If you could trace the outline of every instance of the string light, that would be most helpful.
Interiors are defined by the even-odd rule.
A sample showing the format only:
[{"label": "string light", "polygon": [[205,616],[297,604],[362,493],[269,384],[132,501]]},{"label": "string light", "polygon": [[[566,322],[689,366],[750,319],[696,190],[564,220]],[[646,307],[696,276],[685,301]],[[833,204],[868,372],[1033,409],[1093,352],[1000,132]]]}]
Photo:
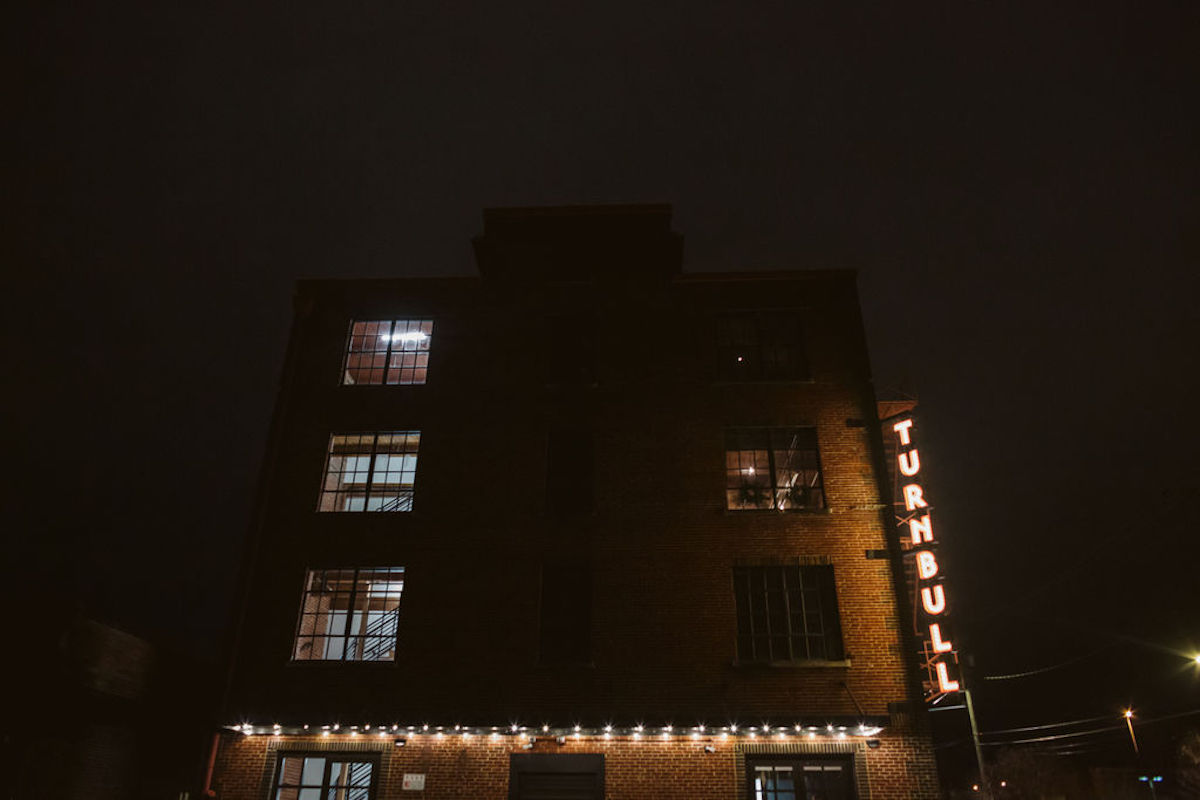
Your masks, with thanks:
[{"label": "string light", "polygon": [[[561,743],[568,738],[579,740],[590,738],[609,740],[621,737],[640,742],[647,738],[664,741],[727,741],[730,737],[757,740],[760,732],[765,736],[786,741],[789,737],[789,726],[773,726],[766,722],[759,727],[740,728],[736,722],[712,731],[703,723],[680,729],[669,723],[656,728],[640,722],[628,727],[619,727],[610,722],[598,727],[588,727],[579,721],[560,727],[544,722],[540,727],[540,733],[552,736]],[[444,740],[449,733],[458,734],[461,740],[471,741],[477,738],[494,742],[511,737],[524,743],[536,741],[522,725],[512,723],[504,727],[455,724],[451,727],[421,725],[419,730],[411,724],[402,731],[400,723],[374,725],[368,724],[348,726],[344,731],[339,723],[325,724],[315,728],[311,725],[289,726],[279,723],[258,727],[248,722],[240,722],[226,728],[243,735],[300,736],[306,735],[324,737],[339,735],[359,736],[373,731],[382,738],[401,732],[415,738],[422,732],[433,732],[437,740]],[[876,736],[885,729],[872,720],[859,722],[852,726],[827,723],[821,727],[797,723],[791,727],[797,736],[805,736],[810,740],[821,736],[843,740],[850,736],[867,738]]]}]

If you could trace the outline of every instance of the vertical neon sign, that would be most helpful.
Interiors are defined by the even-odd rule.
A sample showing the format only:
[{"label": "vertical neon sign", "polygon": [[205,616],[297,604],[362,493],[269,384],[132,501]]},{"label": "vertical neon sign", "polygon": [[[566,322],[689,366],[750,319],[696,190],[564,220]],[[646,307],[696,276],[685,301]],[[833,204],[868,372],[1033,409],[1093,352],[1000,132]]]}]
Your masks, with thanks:
[{"label": "vertical neon sign", "polygon": [[922,665],[925,671],[924,690],[926,701],[933,705],[959,689],[957,652],[947,628],[948,595],[942,568],[937,558],[938,541],[934,530],[931,505],[922,482],[922,466],[920,453],[915,440],[915,421],[910,415],[893,421],[891,429],[895,436],[895,451],[897,475],[896,512],[897,525],[901,530],[902,547],[913,560],[915,607],[917,612],[916,631],[921,644]]}]

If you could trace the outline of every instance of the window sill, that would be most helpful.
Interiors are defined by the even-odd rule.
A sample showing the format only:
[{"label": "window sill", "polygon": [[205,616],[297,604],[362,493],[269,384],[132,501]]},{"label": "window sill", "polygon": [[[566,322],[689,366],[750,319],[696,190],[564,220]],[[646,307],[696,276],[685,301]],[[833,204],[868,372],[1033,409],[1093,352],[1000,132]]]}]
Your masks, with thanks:
[{"label": "window sill", "polygon": [[772,508],[736,509],[725,508],[723,510],[726,515],[763,515],[767,514],[778,515],[802,515],[815,516],[822,515],[827,516],[832,514],[831,508],[827,506],[819,509],[792,509],[780,510]]},{"label": "window sill", "polygon": [[850,657],[840,660],[801,660],[793,661],[747,662],[735,661],[730,664],[735,670],[744,671],[802,670],[836,668],[849,668],[852,664]]},{"label": "window sill", "polygon": [[753,379],[730,379],[719,379],[711,381],[711,385],[716,387],[757,385],[778,386],[813,385],[818,382],[812,378],[775,378]]},{"label": "window sill", "polygon": [[290,668],[304,668],[327,669],[342,666],[352,666],[371,665],[375,668],[396,666],[399,662],[398,660],[349,660],[327,659],[289,659],[286,664]]}]

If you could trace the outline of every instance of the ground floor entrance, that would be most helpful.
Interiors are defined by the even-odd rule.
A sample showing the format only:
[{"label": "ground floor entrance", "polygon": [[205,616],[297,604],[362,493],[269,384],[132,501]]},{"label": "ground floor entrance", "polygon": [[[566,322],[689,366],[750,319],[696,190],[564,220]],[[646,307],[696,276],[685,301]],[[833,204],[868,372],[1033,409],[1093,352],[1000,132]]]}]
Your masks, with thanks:
[{"label": "ground floor entrance", "polygon": [[604,756],[600,754],[523,754],[510,755],[509,800],[604,800]]}]

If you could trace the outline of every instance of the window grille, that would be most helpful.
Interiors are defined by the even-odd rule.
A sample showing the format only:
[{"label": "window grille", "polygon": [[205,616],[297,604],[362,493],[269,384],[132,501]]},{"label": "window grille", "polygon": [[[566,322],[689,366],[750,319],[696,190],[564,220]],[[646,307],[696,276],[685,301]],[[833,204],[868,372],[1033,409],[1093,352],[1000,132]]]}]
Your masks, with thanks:
[{"label": "window grille", "polygon": [[750,311],[724,314],[717,318],[718,377],[722,381],[805,381],[810,379],[810,375],[800,315],[796,312],[778,311]]},{"label": "window grille", "polygon": [[815,428],[792,428],[743,428],[727,430],[725,439],[727,479],[726,484],[726,508],[730,510],[758,510],[775,509],[781,511],[818,510],[826,507]]},{"label": "window grille", "polygon": [[295,661],[394,661],[395,657],[401,599],[405,572],[403,567],[375,568],[317,569],[307,571],[293,655]]},{"label": "window grille", "polygon": [[851,800],[855,797],[851,765],[848,759],[837,759],[774,760],[768,761],[757,760],[748,764],[750,795],[754,800],[807,800],[811,798],[821,798],[825,800]]},{"label": "window grille", "polygon": [[355,321],[351,323],[343,372],[343,385],[422,384],[426,382],[433,324],[431,319]]},{"label": "window grille", "polygon": [[737,615],[737,655],[740,662],[777,662],[819,660],[840,660],[844,658],[832,565],[781,565],[777,566],[744,566],[733,569]]},{"label": "window grille", "polygon": [[420,431],[395,431],[355,434],[335,434],[331,436],[318,511],[326,512],[357,512],[362,511],[407,512],[413,509],[415,475],[420,438]]},{"label": "window grille", "polygon": [[355,756],[353,761],[348,757],[335,757],[331,754],[310,753],[300,754],[286,754],[280,758],[275,778],[275,789],[271,796],[275,800],[371,800],[375,795],[375,762],[362,759],[371,757]]}]

